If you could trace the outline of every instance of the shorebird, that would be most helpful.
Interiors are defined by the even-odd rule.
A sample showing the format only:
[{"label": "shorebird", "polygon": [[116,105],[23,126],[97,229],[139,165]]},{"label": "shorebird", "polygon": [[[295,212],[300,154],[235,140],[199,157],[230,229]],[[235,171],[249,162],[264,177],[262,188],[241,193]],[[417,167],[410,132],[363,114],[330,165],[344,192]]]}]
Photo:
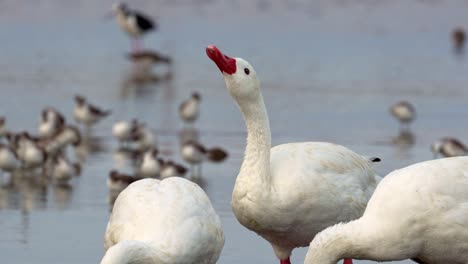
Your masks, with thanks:
[{"label": "shorebird", "polygon": [[144,153],[143,158],[141,162],[137,171],[138,176],[145,178],[155,178],[159,176],[161,171],[161,169],[164,163],[162,159],[157,158],[158,154],[158,150],[154,148],[148,150]]},{"label": "shorebird", "polygon": [[393,105],[390,109],[390,111],[393,116],[398,119],[401,125],[401,129],[399,130],[408,130],[409,126],[409,122],[410,123],[415,119],[416,111],[415,113],[415,108],[409,102],[405,101],[401,101]]},{"label": "shorebird", "polygon": [[93,125],[102,119],[108,116],[112,112],[109,110],[103,110],[93,105],[88,103],[85,97],[78,95],[75,98],[76,105],[74,111],[74,117],[76,121],[85,125],[89,129]]},{"label": "shorebird", "polygon": [[5,135],[6,137],[7,132],[8,132],[6,128],[6,118],[4,117],[0,117],[0,138],[4,137]]},{"label": "shorebird", "polygon": [[175,161],[169,160],[167,161],[165,161],[161,168],[160,176],[162,179],[172,177],[183,177],[187,171],[187,169],[183,166],[174,162]]},{"label": "shorebird", "polygon": [[55,157],[52,162],[52,168],[51,172],[52,178],[54,178],[56,182],[56,184],[61,185],[68,184],[69,181],[75,176],[79,175],[81,171],[81,167],[79,163],[72,163],[69,161],[63,156],[59,155],[60,156]]},{"label": "shorebird", "polygon": [[132,41],[132,49],[136,52],[142,49],[142,44],[139,42],[142,36],[151,31],[156,30],[157,26],[155,22],[148,16],[134,10],[132,10],[124,3],[117,3],[113,5],[112,9],[115,16],[118,24],[122,30],[128,34]]},{"label": "shorebird", "polygon": [[16,153],[12,148],[4,144],[0,144],[0,170],[8,172],[11,172],[19,168],[20,168],[20,162]]},{"label": "shorebird", "polygon": [[181,151],[181,155],[183,159],[187,162],[192,165],[192,176],[201,176],[201,165],[203,161],[207,160],[213,162],[221,162],[225,160],[228,155],[226,151],[218,147],[208,149],[201,144],[197,142],[193,141],[188,141],[182,144]]},{"label": "shorebird", "polygon": [[107,185],[110,191],[114,192],[119,192],[123,190],[130,184],[140,179],[138,178],[130,175],[122,174],[115,170],[112,170],[109,174],[108,180],[107,181]]},{"label": "shorebird", "polygon": [[193,92],[190,98],[181,103],[179,107],[179,115],[184,122],[187,123],[193,123],[198,118],[199,114],[199,110],[200,106],[201,98],[200,94],[197,92]]},{"label": "shorebird", "polygon": [[459,140],[455,138],[447,137],[438,140],[434,142],[431,146],[431,150],[433,153],[435,158],[437,158],[439,154],[443,156],[443,157],[447,157],[464,156],[468,154],[468,148]]},{"label": "shorebird", "polygon": [[139,128],[140,124],[137,119],[133,119],[129,122],[130,121],[120,121],[114,124],[112,129],[112,133],[115,138],[119,141],[119,144],[127,145],[133,141],[137,139],[138,133]]},{"label": "shorebird", "polygon": [[41,112],[41,116],[39,126],[38,133],[39,131],[39,137],[47,139],[53,137],[61,127],[65,125],[65,119],[61,113],[55,109],[50,107],[48,107]]}]

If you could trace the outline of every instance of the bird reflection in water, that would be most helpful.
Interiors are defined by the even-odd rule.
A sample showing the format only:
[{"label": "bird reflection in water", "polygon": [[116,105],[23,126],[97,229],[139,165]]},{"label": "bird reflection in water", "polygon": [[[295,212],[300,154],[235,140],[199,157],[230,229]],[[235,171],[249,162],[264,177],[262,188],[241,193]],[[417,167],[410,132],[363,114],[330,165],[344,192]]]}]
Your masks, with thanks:
[{"label": "bird reflection in water", "polygon": [[[131,67],[125,75],[125,77],[122,82],[121,89],[121,97],[126,97],[134,95],[139,96],[147,96],[155,91],[155,85],[172,80],[172,74],[171,59],[167,56],[161,54],[155,51],[146,51],[133,52],[127,55],[128,59],[133,62]],[[161,65],[168,65],[162,72],[156,71],[157,66]]]},{"label": "bird reflection in water", "polygon": [[392,139],[392,143],[397,147],[397,156],[403,159],[409,157],[410,155],[409,150],[410,152],[411,147],[415,144],[416,138],[416,136],[409,130],[402,130],[404,131],[400,131],[398,135]]},{"label": "bird reflection in water", "polygon": [[71,201],[73,191],[73,187],[71,184],[67,183],[61,183],[63,184],[58,184],[54,185],[53,190],[54,198],[58,208],[61,209],[68,209]]},{"label": "bird reflection in water", "polygon": [[84,136],[83,137],[80,144],[75,149],[75,153],[81,164],[82,163],[86,161],[89,155],[105,152],[107,151],[107,147],[104,143],[104,138],[95,136],[90,135],[92,134],[88,134]]}]

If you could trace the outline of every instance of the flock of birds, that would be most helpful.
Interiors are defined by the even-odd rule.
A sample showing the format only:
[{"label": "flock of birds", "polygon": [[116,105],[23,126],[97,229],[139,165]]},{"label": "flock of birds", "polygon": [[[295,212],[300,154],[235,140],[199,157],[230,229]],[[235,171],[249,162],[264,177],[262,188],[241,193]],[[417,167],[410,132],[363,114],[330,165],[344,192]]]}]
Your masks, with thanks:
[{"label": "flock of birds", "polygon": [[[215,45],[206,47],[206,54],[220,70],[229,93],[239,107],[247,127],[247,139],[244,158],[232,193],[232,209],[239,223],[268,241],[281,264],[289,264],[293,248],[310,246],[304,264],[334,264],[341,260],[346,264],[351,264],[353,259],[384,261],[409,259],[426,264],[468,264],[468,157],[464,157],[468,149],[455,138],[441,138],[430,147],[434,153],[448,158],[430,160],[396,170],[382,178],[374,172],[373,163],[381,160],[362,156],[343,146],[322,142],[288,143],[272,147],[269,120],[256,71],[250,63],[241,58],[234,58],[222,53]],[[109,189],[118,193],[104,237],[105,254],[100,264],[216,263],[221,253],[225,239],[220,219],[204,191],[195,183],[183,177],[187,170],[184,166],[173,161],[160,158],[153,131],[145,123],[135,120],[115,122],[111,131],[121,147],[139,156],[133,176],[111,170],[108,180]],[[67,123],[62,113],[50,106],[42,111],[37,135],[27,131],[17,133],[7,130],[5,117],[0,119],[0,135],[5,140],[0,146],[0,169],[6,172],[20,171],[35,172],[39,170],[51,176],[59,184],[67,184],[69,180],[80,173],[80,164],[69,160],[66,148],[80,146],[84,133],[112,113],[90,104],[84,96],[76,96],[73,116],[83,129]],[[112,7],[118,23],[133,39],[133,52],[141,52],[140,36],[157,27],[150,18],[130,9],[123,3]],[[184,160],[192,166],[192,176],[200,175],[202,162],[206,161],[221,162],[229,155],[221,148],[207,148],[189,137],[181,142],[180,154]],[[195,91],[179,108],[180,118],[189,125],[196,121],[199,114],[201,95]],[[403,101],[391,106],[391,113],[402,123],[402,130],[407,130],[415,117],[415,109],[410,103]],[[453,40],[462,39],[457,32]]]}]

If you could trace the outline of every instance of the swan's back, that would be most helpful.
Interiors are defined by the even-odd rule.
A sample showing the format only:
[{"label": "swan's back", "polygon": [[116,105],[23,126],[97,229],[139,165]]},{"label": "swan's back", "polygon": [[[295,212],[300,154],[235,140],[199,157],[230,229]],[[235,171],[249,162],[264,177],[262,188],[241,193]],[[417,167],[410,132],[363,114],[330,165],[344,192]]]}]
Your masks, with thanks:
[{"label": "swan's back", "polygon": [[164,263],[215,263],[219,256],[224,243],[224,237],[220,220],[203,190],[196,184],[185,179],[176,177],[163,180],[149,179],[140,180],[128,186],[117,198],[108,224],[105,236],[105,246],[106,250],[120,241],[131,240],[147,242],[161,253]]},{"label": "swan's back", "polygon": [[[378,226],[383,239],[389,241],[398,241],[399,247],[405,247],[413,249],[417,248],[422,260],[430,259],[432,263],[466,263],[456,261],[468,259],[468,157],[454,157],[418,163],[408,167],[392,172],[381,181],[370,201],[363,216],[363,220]],[[388,253],[391,247],[384,247]]]}]

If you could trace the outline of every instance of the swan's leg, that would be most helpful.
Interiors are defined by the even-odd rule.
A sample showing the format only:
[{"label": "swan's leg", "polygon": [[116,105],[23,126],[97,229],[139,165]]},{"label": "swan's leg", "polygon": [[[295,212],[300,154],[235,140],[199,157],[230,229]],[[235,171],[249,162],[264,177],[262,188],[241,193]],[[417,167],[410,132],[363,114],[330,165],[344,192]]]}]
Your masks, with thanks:
[{"label": "swan's leg", "polygon": [[343,264],[353,264],[352,259],[344,259]]},{"label": "swan's leg", "polygon": [[280,264],[291,264],[289,256],[287,259],[281,260],[280,259]]}]

